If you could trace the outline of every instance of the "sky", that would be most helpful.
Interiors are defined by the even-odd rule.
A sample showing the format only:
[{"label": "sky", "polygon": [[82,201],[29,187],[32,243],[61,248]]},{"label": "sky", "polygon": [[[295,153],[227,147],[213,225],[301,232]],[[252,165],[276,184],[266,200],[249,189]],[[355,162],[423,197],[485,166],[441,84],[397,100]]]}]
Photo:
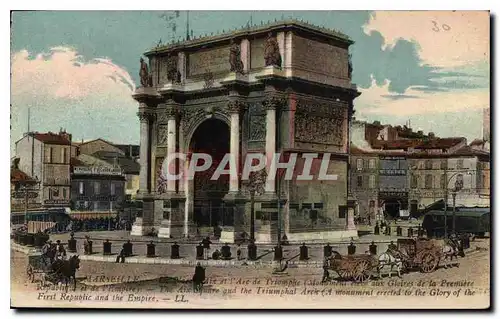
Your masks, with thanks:
[{"label": "sky", "polygon": [[[354,101],[356,119],[395,125],[405,125],[409,120],[414,130],[432,131],[439,137],[462,136],[470,141],[482,137],[483,108],[489,108],[490,67],[489,14],[483,11],[235,11],[190,11],[190,24],[194,37],[242,27],[250,22],[254,24],[288,18],[294,18],[343,32],[356,42],[351,47],[353,70],[353,80],[362,94]],[[130,97],[139,82],[139,57],[161,39],[162,43],[182,39],[186,32],[186,11],[181,11],[178,18],[167,20],[169,16],[175,17],[174,11],[23,11],[11,13],[11,152],[14,144],[28,129],[28,109],[30,109],[30,130],[58,132],[61,127],[73,134],[74,141],[103,138],[116,143],[139,143],[138,103]],[[172,21],[176,21],[176,31],[172,30]]]}]

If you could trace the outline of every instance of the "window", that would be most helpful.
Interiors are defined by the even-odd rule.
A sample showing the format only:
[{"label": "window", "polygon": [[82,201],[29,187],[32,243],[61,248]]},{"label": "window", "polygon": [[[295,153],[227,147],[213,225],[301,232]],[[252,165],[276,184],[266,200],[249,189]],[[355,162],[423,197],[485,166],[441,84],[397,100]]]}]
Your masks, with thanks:
[{"label": "window", "polygon": [[339,206],[339,218],[346,218],[347,212],[347,206]]},{"label": "window", "polygon": [[49,188],[48,193],[49,200],[52,200],[53,198],[52,188]]},{"label": "window", "polygon": [[51,147],[49,147],[49,163],[52,163],[53,161],[53,154],[54,156],[53,152],[53,148]]},{"label": "window", "polygon": [[357,170],[362,170],[363,168],[363,159],[357,159]]},{"label": "window", "polygon": [[369,178],[369,188],[373,189],[374,187],[375,189],[375,177],[374,175],[370,175]]},{"label": "window", "polygon": [[445,174],[441,174],[440,182],[439,184],[441,189],[444,189],[445,188],[446,176]]},{"label": "window", "polygon": [[463,159],[458,159],[457,162],[456,168],[459,169],[463,169]]},{"label": "window", "polygon": [[418,179],[417,175],[412,175],[411,178],[411,188],[415,189],[418,188]]},{"label": "window", "polygon": [[424,167],[424,162],[423,161],[419,161],[418,164],[418,169],[423,169]]},{"label": "window", "polygon": [[66,188],[63,188],[63,199],[66,199],[67,197],[67,192]]},{"label": "window", "polygon": [[446,160],[442,160],[440,164],[442,170],[446,170],[447,168],[447,164]]},{"label": "window", "polygon": [[370,159],[369,162],[369,168],[371,169],[375,169],[375,159]]},{"label": "window", "polygon": [[67,161],[67,148],[62,148],[61,151],[61,163],[65,164]]},{"label": "window", "polygon": [[357,186],[358,188],[362,188],[363,184],[363,176],[357,176]]},{"label": "window", "polygon": [[110,189],[110,193],[111,195],[115,195],[115,187],[116,187],[115,183],[111,182]]},{"label": "window", "polygon": [[94,210],[98,210],[99,208],[98,202],[96,201],[94,202],[93,203],[93,208]]},{"label": "window", "polygon": [[82,195],[84,194],[84,184],[83,182],[79,182],[79,194]]},{"label": "window", "polygon": [[94,182],[94,193],[96,194],[100,194],[100,183],[98,182]]},{"label": "window", "polygon": [[432,168],[432,160],[426,160],[425,163],[425,169],[427,170],[431,170]]},{"label": "window", "polygon": [[432,179],[432,177],[434,176],[430,175],[426,175],[425,178],[425,188],[430,189],[434,188],[432,186],[433,177]]}]

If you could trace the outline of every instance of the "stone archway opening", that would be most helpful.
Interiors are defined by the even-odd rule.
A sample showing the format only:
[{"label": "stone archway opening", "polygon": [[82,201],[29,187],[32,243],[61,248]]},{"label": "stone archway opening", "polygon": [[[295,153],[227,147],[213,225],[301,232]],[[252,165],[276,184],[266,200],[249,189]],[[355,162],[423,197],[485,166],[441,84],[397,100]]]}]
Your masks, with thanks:
[{"label": "stone archway opening", "polygon": [[[225,174],[221,175],[217,180],[211,180],[212,175],[225,155],[230,152],[230,130],[228,125],[223,120],[212,118],[204,121],[197,127],[192,136],[189,146],[190,153],[205,153],[210,155],[212,159],[212,164],[208,170],[195,173],[192,189],[193,195],[193,222],[198,227],[212,227],[218,225],[232,225],[232,214],[227,214],[224,205],[224,196],[229,192],[229,175]],[[202,165],[203,159],[197,165]],[[228,170],[228,165],[224,168]]]}]

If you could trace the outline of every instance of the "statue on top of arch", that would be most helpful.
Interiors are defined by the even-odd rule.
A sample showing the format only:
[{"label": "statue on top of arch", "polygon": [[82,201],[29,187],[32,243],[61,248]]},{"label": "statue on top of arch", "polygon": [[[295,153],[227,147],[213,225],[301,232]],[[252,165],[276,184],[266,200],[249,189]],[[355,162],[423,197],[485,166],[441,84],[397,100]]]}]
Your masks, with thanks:
[{"label": "statue on top of arch", "polygon": [[272,32],[269,32],[265,44],[264,52],[265,66],[275,66],[281,68],[282,61],[278,43],[276,39],[277,38],[273,36]]},{"label": "statue on top of arch", "polygon": [[140,70],[139,74],[140,76],[141,86],[145,88],[146,87],[152,87],[152,77],[149,73],[148,66],[147,64],[141,56],[140,61]]}]

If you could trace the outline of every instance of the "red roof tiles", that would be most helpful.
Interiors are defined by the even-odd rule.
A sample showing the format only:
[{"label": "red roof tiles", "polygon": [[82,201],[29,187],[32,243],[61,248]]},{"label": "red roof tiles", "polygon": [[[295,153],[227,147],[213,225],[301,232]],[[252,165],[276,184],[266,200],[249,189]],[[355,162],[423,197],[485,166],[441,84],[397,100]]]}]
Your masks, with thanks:
[{"label": "red roof tiles", "polygon": [[34,136],[36,139],[46,144],[69,145],[71,145],[70,136],[71,135],[59,134],[52,133],[48,132],[50,133],[35,133]]}]

